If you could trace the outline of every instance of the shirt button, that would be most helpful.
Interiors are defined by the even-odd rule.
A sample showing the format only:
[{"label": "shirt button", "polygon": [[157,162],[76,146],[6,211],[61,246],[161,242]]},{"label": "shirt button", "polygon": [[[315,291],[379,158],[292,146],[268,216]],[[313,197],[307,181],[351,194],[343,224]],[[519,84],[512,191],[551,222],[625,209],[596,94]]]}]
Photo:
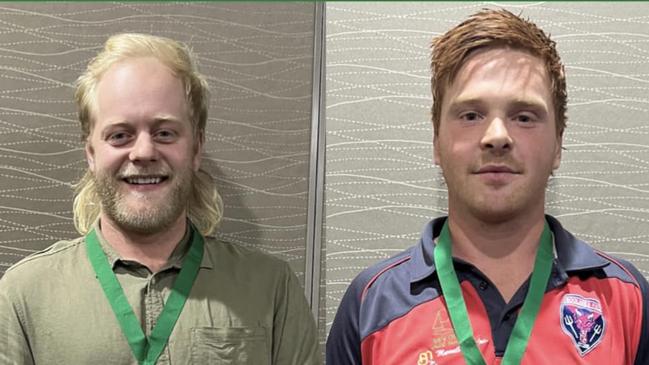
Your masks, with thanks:
[{"label": "shirt button", "polygon": [[510,313],[506,313],[503,318],[505,321],[509,321],[511,317]]},{"label": "shirt button", "polygon": [[485,290],[488,288],[488,283],[485,281],[481,281],[479,285],[479,288],[484,291]]}]

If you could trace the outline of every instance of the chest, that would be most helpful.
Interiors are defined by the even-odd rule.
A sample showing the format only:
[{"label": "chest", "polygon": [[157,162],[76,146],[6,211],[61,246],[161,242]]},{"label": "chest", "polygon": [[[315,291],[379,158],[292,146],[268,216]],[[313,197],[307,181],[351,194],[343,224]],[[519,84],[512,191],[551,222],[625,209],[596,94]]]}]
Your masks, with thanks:
[{"label": "chest", "polygon": [[[169,341],[158,360],[158,364],[269,364],[272,343],[273,315],[272,297],[261,298],[253,290],[244,290],[232,282],[218,282],[199,276],[171,334]],[[60,286],[52,289],[52,295],[42,296],[49,298],[47,302],[30,306],[27,320],[34,325],[34,331],[28,335],[32,352],[37,364],[136,364],[125,336],[102,290],[92,279],[83,286]],[[154,280],[144,277],[117,275],[125,294],[146,335],[150,335],[169,295],[173,282],[173,277],[163,277]]]},{"label": "chest", "polygon": [[[522,365],[595,364],[628,365],[633,364],[640,332],[641,300],[629,287],[616,281],[594,279],[585,281],[574,279],[563,286],[546,292],[521,363]],[[363,365],[378,364],[386,365],[395,364],[431,365],[465,364],[443,296],[418,304],[403,315],[396,317],[385,326],[363,338],[361,345]],[[500,364],[502,353],[498,339],[506,345],[520,309],[495,315],[487,310],[481,288],[464,282],[462,288],[475,340],[480,351],[487,364],[492,365]]]}]

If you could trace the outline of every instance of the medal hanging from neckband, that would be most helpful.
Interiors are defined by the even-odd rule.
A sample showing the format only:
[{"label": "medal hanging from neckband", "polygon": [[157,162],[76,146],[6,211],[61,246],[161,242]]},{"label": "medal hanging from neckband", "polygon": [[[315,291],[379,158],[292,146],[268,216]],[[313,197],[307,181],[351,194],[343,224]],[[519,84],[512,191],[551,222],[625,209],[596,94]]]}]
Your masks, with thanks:
[{"label": "medal hanging from neckband", "polygon": [[202,261],[204,242],[202,237],[192,226],[192,240],[191,245],[183,261],[182,266],[167,300],[148,339],[143,332],[139,321],[129,303],[120,284],[111,267],[105,254],[100,245],[94,229],[89,232],[86,237],[87,252],[90,261],[106,297],[108,300],[134,356],[141,365],[154,365],[165,347],[182,310],[196,278]]},{"label": "medal hanging from neckband", "polygon": [[[473,330],[469,318],[459,282],[453,266],[451,250],[451,240],[447,219],[443,226],[433,253],[434,262],[451,321],[462,353],[467,365],[485,365],[484,359],[476,344],[473,334]],[[546,221],[542,233],[528,290],[526,297],[507,344],[501,365],[519,365],[523,356],[545,292],[552,267],[553,256],[552,241],[552,234]]]}]

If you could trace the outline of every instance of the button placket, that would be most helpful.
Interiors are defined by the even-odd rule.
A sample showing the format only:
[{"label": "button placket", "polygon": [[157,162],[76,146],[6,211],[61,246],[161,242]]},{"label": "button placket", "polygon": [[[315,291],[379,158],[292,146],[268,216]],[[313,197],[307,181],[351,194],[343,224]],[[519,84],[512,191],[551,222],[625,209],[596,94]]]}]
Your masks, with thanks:
[{"label": "button placket", "polygon": [[[161,281],[158,276],[159,272],[150,277],[147,283],[147,288],[145,296],[146,329],[147,336],[149,336],[153,330],[162,311],[164,306],[164,299],[161,290],[158,286]],[[156,363],[158,365],[170,364],[170,355],[168,346],[165,346],[165,348],[158,359]]]}]

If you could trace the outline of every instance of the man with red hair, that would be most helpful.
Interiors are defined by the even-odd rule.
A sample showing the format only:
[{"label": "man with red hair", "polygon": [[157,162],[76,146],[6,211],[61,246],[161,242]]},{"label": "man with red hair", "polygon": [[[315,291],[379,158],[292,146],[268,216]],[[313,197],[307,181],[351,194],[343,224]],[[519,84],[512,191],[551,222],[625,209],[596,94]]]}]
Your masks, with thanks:
[{"label": "man with red hair", "polygon": [[523,364],[528,365],[567,364],[645,365],[649,363],[649,284],[630,263],[610,257],[571,235],[555,218],[545,214],[545,191],[549,176],[559,167],[566,119],[566,79],[554,42],[537,25],[505,10],[485,10],[473,15],[434,41],[432,53],[434,160],[441,169],[448,188],[448,216],[435,219],[426,226],[419,244],[362,272],[352,283],[341,302],[327,342],[327,363],[338,365],[360,364],[367,365]]}]

